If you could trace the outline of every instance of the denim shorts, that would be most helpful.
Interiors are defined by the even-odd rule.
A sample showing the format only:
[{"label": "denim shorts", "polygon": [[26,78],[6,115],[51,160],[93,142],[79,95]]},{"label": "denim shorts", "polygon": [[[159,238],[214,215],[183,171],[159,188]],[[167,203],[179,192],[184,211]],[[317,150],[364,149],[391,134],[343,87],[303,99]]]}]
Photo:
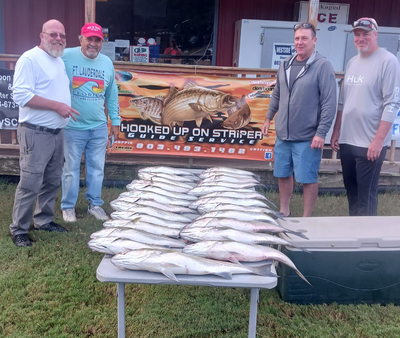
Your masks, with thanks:
[{"label": "denim shorts", "polygon": [[274,176],[280,178],[284,178],[292,176],[294,172],[294,177],[297,182],[304,184],[314,183],[318,182],[318,172],[321,160],[322,149],[311,149],[311,141],[283,141],[278,138],[276,138],[274,150]]}]

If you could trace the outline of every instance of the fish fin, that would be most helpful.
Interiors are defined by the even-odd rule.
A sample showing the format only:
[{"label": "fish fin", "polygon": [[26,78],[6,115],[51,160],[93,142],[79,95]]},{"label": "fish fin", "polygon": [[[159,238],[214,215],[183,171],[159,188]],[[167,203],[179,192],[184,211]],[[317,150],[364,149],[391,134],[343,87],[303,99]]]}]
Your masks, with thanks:
[{"label": "fish fin", "polygon": [[214,272],[211,274],[214,274],[226,279],[232,279],[232,277],[231,273],[227,272]]},{"label": "fish fin", "polygon": [[171,85],[170,90],[166,97],[164,98],[163,102],[164,108],[167,105],[178,92],[178,89],[176,87],[172,86]]},{"label": "fish fin", "polygon": [[179,282],[179,281],[176,277],[174,273],[168,269],[164,268],[160,268],[157,270],[168,278],[177,282]]},{"label": "fish fin", "polygon": [[299,231],[293,231],[289,230],[284,232],[286,236],[290,238],[287,233],[289,233],[296,236],[303,238],[308,240],[309,238],[301,232]]},{"label": "fish fin", "polygon": [[188,82],[183,88],[186,89],[195,88],[193,87],[198,87],[196,83],[192,82]]},{"label": "fish fin", "polygon": [[203,112],[200,105],[196,103],[190,103],[188,104],[193,111],[197,113],[203,113]]},{"label": "fish fin", "polygon": [[156,99],[163,101],[164,101],[165,97],[164,95],[156,95],[155,98]]},{"label": "fish fin", "polygon": [[140,115],[142,119],[147,119],[148,117],[148,116],[145,112],[141,111],[140,110]]},{"label": "fish fin", "polygon": [[206,117],[212,124],[213,122],[213,121],[210,115],[207,115]]},{"label": "fish fin", "polygon": [[195,122],[198,128],[200,127],[202,123],[203,117],[198,117],[200,118],[195,119]]},{"label": "fish fin", "polygon": [[162,119],[160,118],[151,117],[150,120],[159,125],[163,124],[162,123]]},{"label": "fish fin", "polygon": [[271,264],[266,264],[262,266],[250,268],[253,273],[255,274],[264,276],[269,277],[280,277],[271,271],[271,265],[273,264],[269,263]]},{"label": "fish fin", "polygon": [[238,260],[233,256],[237,254],[238,253],[232,252],[233,253],[229,252],[229,260],[230,262],[242,265],[239,260]]}]

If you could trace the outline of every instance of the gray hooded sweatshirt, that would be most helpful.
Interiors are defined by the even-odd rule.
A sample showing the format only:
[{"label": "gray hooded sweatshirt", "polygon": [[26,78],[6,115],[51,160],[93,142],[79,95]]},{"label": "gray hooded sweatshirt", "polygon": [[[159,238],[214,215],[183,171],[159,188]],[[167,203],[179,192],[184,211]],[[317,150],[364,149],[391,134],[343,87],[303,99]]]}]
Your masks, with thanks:
[{"label": "gray hooded sweatshirt", "polygon": [[315,135],[324,138],[329,130],[336,112],[336,87],[335,74],[332,65],[325,57],[314,51],[308,60],[306,66],[301,69],[293,84],[290,92],[288,86],[291,66],[296,54],[282,62],[278,71],[277,82],[271,98],[267,116],[271,120],[275,117],[275,128],[277,137],[281,140],[288,141],[307,141],[312,140]]}]

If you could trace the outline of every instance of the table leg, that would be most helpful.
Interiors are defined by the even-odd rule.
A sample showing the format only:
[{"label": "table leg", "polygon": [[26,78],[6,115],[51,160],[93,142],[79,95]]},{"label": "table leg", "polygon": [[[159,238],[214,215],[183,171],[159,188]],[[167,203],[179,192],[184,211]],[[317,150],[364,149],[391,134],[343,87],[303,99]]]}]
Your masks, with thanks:
[{"label": "table leg", "polygon": [[256,336],[257,315],[257,309],[259,298],[259,288],[251,288],[250,310],[249,323],[249,331],[248,338],[255,338]]},{"label": "table leg", "polygon": [[125,284],[123,283],[117,283],[117,287],[118,307],[118,338],[125,338]]}]

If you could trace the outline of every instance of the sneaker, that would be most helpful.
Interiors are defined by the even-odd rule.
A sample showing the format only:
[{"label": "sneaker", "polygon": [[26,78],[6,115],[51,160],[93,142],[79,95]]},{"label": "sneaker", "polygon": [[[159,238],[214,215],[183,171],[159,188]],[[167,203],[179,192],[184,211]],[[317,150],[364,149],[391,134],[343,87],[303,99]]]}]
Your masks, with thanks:
[{"label": "sneaker", "polygon": [[74,207],[70,209],[68,209],[62,210],[63,218],[65,222],[76,222],[77,220]]},{"label": "sneaker", "polygon": [[53,222],[50,222],[50,223],[43,225],[39,227],[34,227],[35,230],[41,230],[51,232],[68,232],[68,230],[57,224]]},{"label": "sneaker", "polygon": [[32,246],[32,244],[27,234],[20,234],[18,235],[12,235],[12,239],[14,244],[18,247],[27,247]]},{"label": "sneaker", "polygon": [[94,216],[96,219],[104,221],[108,221],[110,219],[109,217],[103,209],[99,206],[95,206],[91,204],[90,204],[88,208],[88,213]]}]

